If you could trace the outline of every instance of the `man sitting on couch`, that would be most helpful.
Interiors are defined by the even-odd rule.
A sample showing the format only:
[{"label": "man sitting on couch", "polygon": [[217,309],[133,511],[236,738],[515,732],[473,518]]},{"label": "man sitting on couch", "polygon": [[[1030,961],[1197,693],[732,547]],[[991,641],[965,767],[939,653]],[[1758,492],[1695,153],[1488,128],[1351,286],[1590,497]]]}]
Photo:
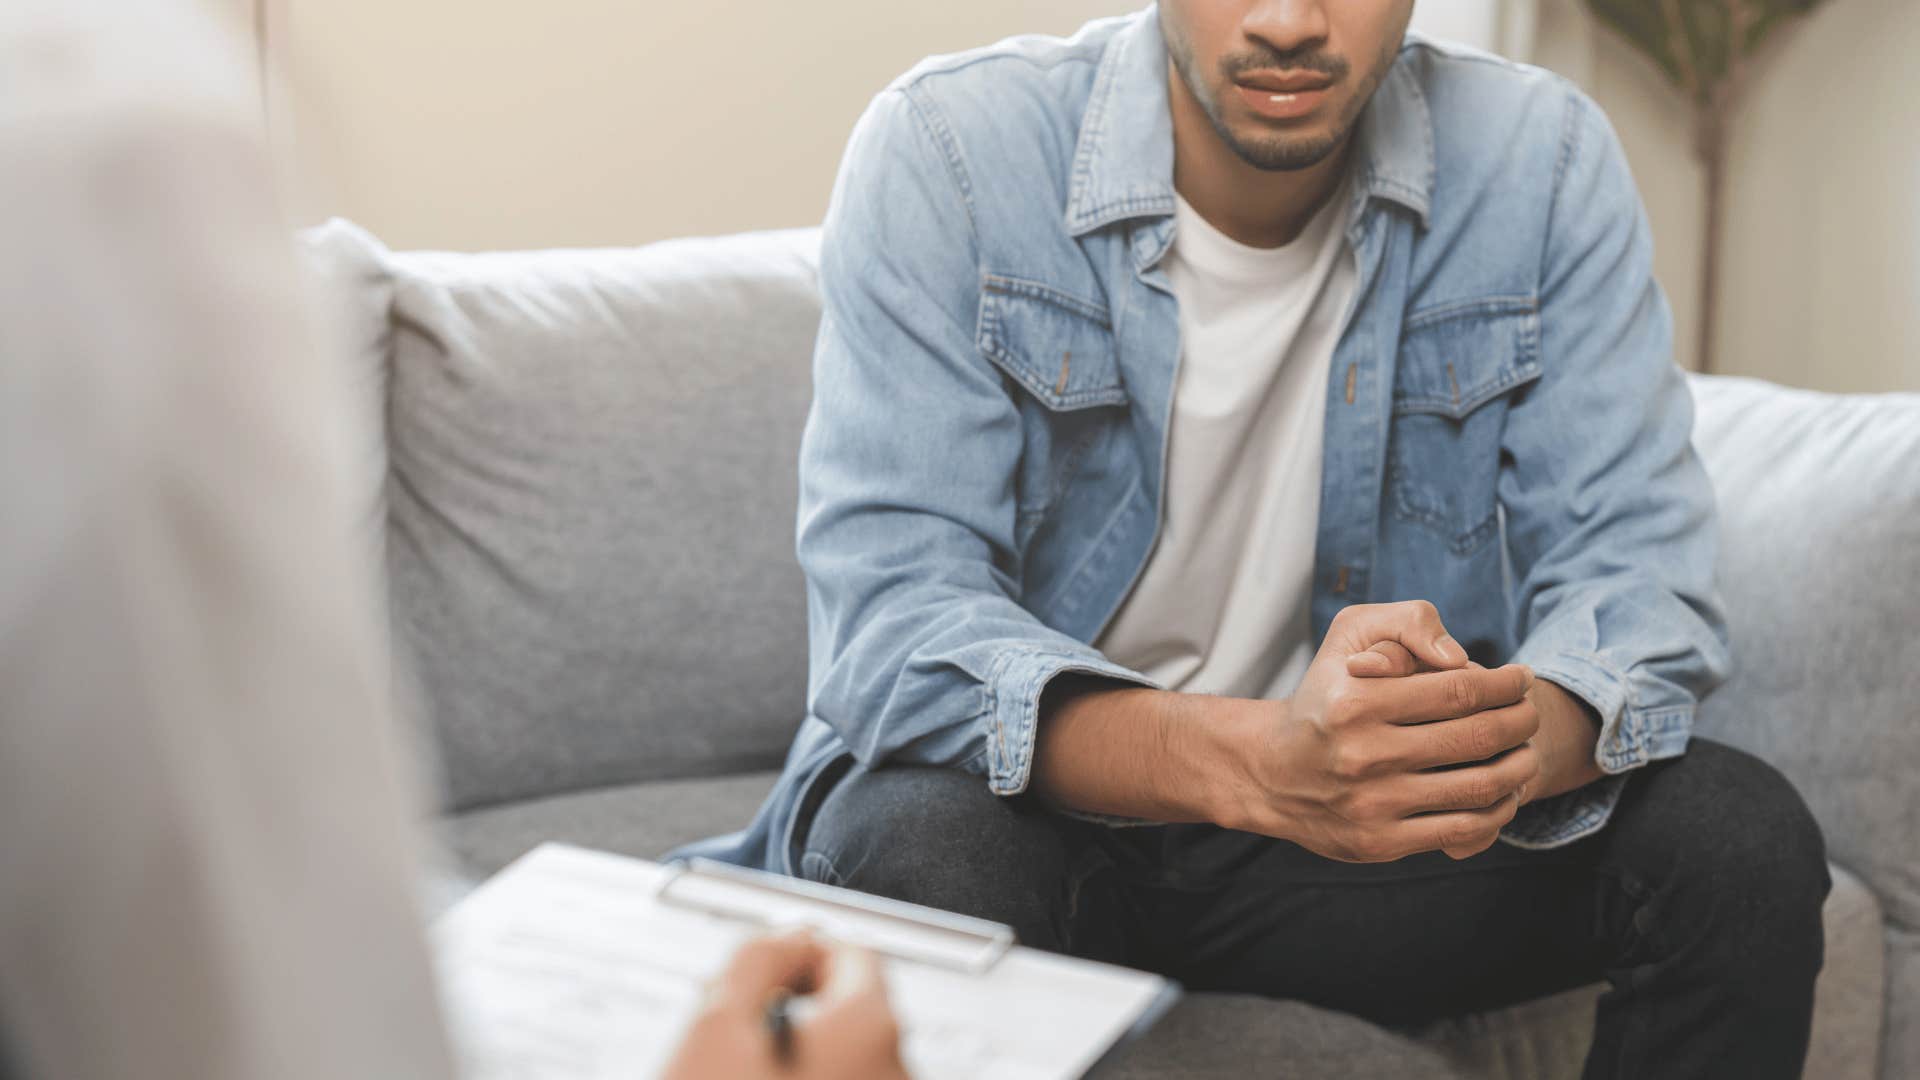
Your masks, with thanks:
[{"label": "man sitting on couch", "polygon": [[853,134],[826,222],[814,403],[802,451],[798,552],[809,583],[810,707],[777,789],[749,828],[698,851],[1011,923],[1026,943],[1161,970],[1191,986],[1295,997],[1394,1024],[1480,1010],[1605,978],[1588,1076],[1794,1076],[1804,1060],[1828,883],[1821,834],[1794,789],[1769,765],[1688,734],[1695,705],[1729,666],[1713,581],[1713,494],[1689,443],[1692,417],[1637,195],[1617,141],[1596,106],[1551,74],[1405,36],[1412,0],[1173,0],[1061,40],[1030,37],[921,65],[879,95]]}]

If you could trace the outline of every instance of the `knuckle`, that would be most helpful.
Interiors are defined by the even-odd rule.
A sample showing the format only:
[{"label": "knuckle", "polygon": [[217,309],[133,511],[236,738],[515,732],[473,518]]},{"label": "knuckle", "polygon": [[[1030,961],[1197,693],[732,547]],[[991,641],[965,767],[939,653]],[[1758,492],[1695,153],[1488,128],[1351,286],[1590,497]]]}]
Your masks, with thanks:
[{"label": "knuckle", "polygon": [[1336,726],[1344,726],[1356,722],[1362,718],[1364,707],[1361,695],[1350,681],[1343,681],[1329,692],[1326,699],[1326,716],[1329,722]]},{"label": "knuckle", "polygon": [[1448,706],[1456,711],[1456,715],[1463,715],[1477,710],[1479,702],[1479,695],[1470,671],[1456,671],[1447,673],[1443,686],[1443,694]]},{"label": "knuckle", "polygon": [[1530,745],[1523,743],[1505,754],[1499,763],[1502,767],[1500,771],[1508,782],[1508,789],[1513,789],[1538,777],[1541,770],[1541,762],[1537,754]]},{"label": "knuckle", "polygon": [[1528,669],[1517,665],[1509,665],[1501,670],[1507,677],[1501,699],[1502,704],[1516,705],[1530,700],[1527,695],[1531,685]]},{"label": "knuckle", "polygon": [[1362,778],[1370,773],[1372,766],[1371,756],[1362,748],[1349,740],[1338,743],[1331,754],[1330,769],[1336,776],[1350,780]]},{"label": "knuckle", "polygon": [[1378,797],[1364,792],[1353,792],[1347,799],[1344,811],[1349,820],[1364,822],[1371,822],[1382,816],[1382,803]]},{"label": "knuckle", "polygon": [[1489,777],[1475,780],[1467,784],[1461,794],[1467,800],[1464,805],[1475,807],[1485,807],[1493,804],[1508,795],[1508,789],[1496,778]]},{"label": "knuckle", "polygon": [[1414,615],[1422,619],[1437,619],[1439,614],[1436,605],[1429,600],[1422,598],[1412,600],[1407,602],[1408,608]]},{"label": "knuckle", "polygon": [[1483,850],[1492,842],[1493,836],[1489,830],[1475,826],[1456,826],[1448,829],[1445,834],[1443,846],[1452,850],[1462,850],[1470,854]]},{"label": "knuckle", "polygon": [[1459,737],[1460,745],[1459,749],[1471,760],[1481,760],[1490,757],[1502,749],[1500,733],[1492,724],[1480,722],[1472,722],[1464,725]]},{"label": "knuckle", "polygon": [[1447,763],[1469,762],[1479,760],[1473,741],[1466,730],[1447,730],[1436,734],[1436,743]]}]

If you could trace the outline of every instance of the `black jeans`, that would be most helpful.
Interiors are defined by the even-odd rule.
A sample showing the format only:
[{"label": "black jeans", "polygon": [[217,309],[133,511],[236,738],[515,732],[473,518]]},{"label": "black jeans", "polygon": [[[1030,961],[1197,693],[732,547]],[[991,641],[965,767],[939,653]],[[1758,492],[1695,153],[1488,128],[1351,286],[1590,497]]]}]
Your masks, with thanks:
[{"label": "black jeans", "polygon": [[807,833],[800,868],[806,877],[1009,923],[1025,944],[1161,972],[1192,990],[1229,990],[1297,999],[1396,1026],[1494,1008],[1605,978],[1585,1078],[1798,1076],[1807,1048],[1814,980],[1823,960],[1822,902],[1830,887],[1821,832],[1792,785],[1772,767],[1734,748],[1696,738],[1684,756],[1651,764],[1633,774],[1607,827],[1557,850],[1529,851],[1502,843],[1461,862],[1434,851],[1385,864],[1349,864],[1322,858],[1288,842],[1196,824],[1111,829],[992,795],[978,777],[930,768],[852,769],[826,794]]}]

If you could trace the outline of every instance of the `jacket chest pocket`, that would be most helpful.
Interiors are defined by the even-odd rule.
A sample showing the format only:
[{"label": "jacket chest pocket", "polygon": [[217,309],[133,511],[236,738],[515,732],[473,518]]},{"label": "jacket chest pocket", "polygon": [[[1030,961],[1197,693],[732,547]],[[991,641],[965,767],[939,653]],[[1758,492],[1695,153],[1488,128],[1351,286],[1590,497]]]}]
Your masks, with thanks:
[{"label": "jacket chest pocket", "polygon": [[977,340],[979,351],[1000,370],[1021,414],[1024,449],[1017,479],[1018,539],[1024,544],[1050,508],[1058,504],[1078,470],[1102,440],[1110,437],[1129,400],[1121,379],[1110,316],[1102,306],[1037,283],[989,274],[983,282]]},{"label": "jacket chest pocket", "polygon": [[1389,507],[1396,516],[1434,532],[1457,555],[1472,553],[1497,534],[1497,486],[1507,411],[1512,400],[1539,375],[1537,310],[1531,299],[1514,299],[1453,306],[1431,314],[1410,316],[1403,331],[1395,378],[1387,480]]}]

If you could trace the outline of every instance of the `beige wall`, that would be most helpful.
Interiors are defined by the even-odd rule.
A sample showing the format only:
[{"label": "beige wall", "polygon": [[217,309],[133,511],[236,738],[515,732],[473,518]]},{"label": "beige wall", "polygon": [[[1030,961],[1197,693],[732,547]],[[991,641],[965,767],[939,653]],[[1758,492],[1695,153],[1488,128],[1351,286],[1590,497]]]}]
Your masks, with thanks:
[{"label": "beige wall", "polygon": [[291,53],[306,97],[297,126],[304,156],[333,178],[318,208],[351,215],[394,245],[466,248],[635,243],[671,236],[818,223],[850,127],[873,94],[924,55],[981,45],[1018,30],[1065,32],[1096,16],[1129,9],[1127,0],[968,0],[958,3],[905,0],[702,0],[559,0],[539,5],[491,0],[287,0],[291,8]]},{"label": "beige wall", "polygon": [[[1732,142],[1718,348],[1720,370],[1829,390],[1920,389],[1920,141],[1914,138],[1913,112],[1920,107],[1920,76],[1910,58],[1920,54],[1920,5],[1910,0],[1833,0],[1770,44]],[[1703,194],[1687,112],[1654,67],[1610,34],[1592,30],[1572,0],[1544,0],[1537,57],[1586,85],[1619,129],[1654,226],[1657,270],[1675,310],[1677,351],[1691,363],[1699,314],[1697,298]]]},{"label": "beige wall", "polygon": [[[923,55],[974,46],[1017,31],[1065,32],[1094,16],[1131,9],[1131,0],[814,0],[710,0],[694,5],[648,0],[559,0],[539,6],[495,0],[266,0],[274,53],[290,65],[299,94],[281,130],[295,134],[309,217],[345,213],[399,247],[469,248],[638,243],[665,237],[817,222],[849,127],[872,93]],[[1906,112],[1920,104],[1920,80],[1905,58],[1920,54],[1920,5],[1910,0],[1835,0],[1775,46],[1735,138],[1721,334],[1723,369],[1828,389],[1920,388],[1920,146]],[[1621,43],[1592,29],[1576,0],[1540,0],[1537,16],[1524,0],[1422,0],[1421,19],[1437,29],[1482,33],[1532,54],[1588,86],[1619,127],[1655,225],[1658,271],[1675,308],[1678,351],[1690,360],[1697,315],[1700,189],[1685,112],[1655,72]]]},{"label": "beige wall", "polygon": [[1724,253],[1730,299],[1718,325],[1730,366],[1761,377],[1839,389],[1920,388],[1920,139],[1916,139],[1916,110],[1920,110],[1920,5],[1911,0],[1835,0],[1783,46],[1754,99],[1732,149],[1733,172],[1740,178],[1729,199],[1729,241]]}]

